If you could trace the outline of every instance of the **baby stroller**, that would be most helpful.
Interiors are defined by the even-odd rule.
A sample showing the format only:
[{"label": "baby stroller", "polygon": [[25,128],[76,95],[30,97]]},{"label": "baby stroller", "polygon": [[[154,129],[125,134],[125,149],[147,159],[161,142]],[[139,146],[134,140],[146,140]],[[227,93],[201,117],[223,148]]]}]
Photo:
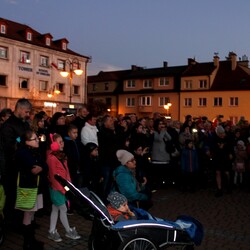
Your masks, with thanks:
[{"label": "baby stroller", "polygon": [[105,205],[97,195],[86,188],[79,190],[70,182],[64,179],[60,175],[55,175],[55,179],[60,182],[66,191],[71,191],[72,195],[79,201],[79,205],[84,207],[88,206],[89,218],[92,218],[93,222],[88,244],[90,250],[97,250],[101,249],[114,250],[127,250],[131,249],[142,250],[151,250],[166,249],[172,246],[177,246],[184,250],[194,249],[194,245],[200,245],[203,237],[203,227],[198,221],[190,217],[184,216],[179,216],[175,222],[167,221],[162,219],[156,218],[146,211],[138,209],[134,210],[137,216],[142,218],[135,220],[120,221],[116,223],[114,222]]}]

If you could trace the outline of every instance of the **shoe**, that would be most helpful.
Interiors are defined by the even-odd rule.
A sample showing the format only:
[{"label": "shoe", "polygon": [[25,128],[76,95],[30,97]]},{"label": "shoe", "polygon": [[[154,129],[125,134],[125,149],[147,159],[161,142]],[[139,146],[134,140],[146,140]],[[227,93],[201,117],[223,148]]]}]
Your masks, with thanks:
[{"label": "shoe", "polygon": [[81,237],[77,232],[74,226],[73,228],[69,228],[71,229],[64,235],[67,237],[74,240],[80,239]]},{"label": "shoe", "polygon": [[50,232],[49,231],[48,238],[48,239],[52,240],[56,242],[61,242],[62,240],[62,239],[56,229],[54,231]]}]

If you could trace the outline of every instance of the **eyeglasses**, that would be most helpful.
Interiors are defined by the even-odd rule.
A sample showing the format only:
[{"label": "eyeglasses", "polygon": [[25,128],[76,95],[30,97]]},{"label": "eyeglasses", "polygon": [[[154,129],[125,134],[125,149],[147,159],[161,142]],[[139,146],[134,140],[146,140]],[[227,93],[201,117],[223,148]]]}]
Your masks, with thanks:
[{"label": "eyeglasses", "polygon": [[136,160],[134,159],[129,160],[131,161],[127,161],[130,162],[136,162]]},{"label": "eyeglasses", "polygon": [[28,141],[39,141],[39,138],[36,137],[36,138],[29,139]]}]

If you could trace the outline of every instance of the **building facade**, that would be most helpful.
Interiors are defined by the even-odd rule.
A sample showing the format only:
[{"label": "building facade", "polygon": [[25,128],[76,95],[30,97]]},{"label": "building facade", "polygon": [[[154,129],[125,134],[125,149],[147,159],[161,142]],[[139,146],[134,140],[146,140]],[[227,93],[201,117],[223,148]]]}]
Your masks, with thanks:
[{"label": "building facade", "polygon": [[164,62],[162,67],[149,69],[133,66],[129,70],[108,72],[100,72],[97,76],[88,76],[88,100],[91,101],[98,96],[98,98],[105,100],[107,93],[103,91],[103,86],[112,83],[115,89],[113,93],[108,93],[108,96],[116,99],[111,105],[115,115],[120,114],[129,114],[134,113],[139,117],[152,117],[154,112],[158,112],[165,116],[171,116],[172,119],[184,121],[185,115],[191,115],[198,118],[204,116],[211,120],[215,119],[219,116],[223,116],[225,120],[230,120],[235,124],[243,116],[250,121],[250,111],[248,110],[250,90],[250,70],[248,66],[248,60],[246,56],[237,61],[237,55],[231,51],[225,61],[220,61],[219,55],[215,55],[212,62],[199,63],[193,59],[188,59],[187,65],[170,67]]},{"label": "building facade", "polygon": [[[45,34],[41,34],[35,30],[28,26],[8,20],[0,18],[0,109],[7,107],[13,109],[18,98],[26,98],[30,99],[33,105],[34,109],[46,111],[50,115],[55,112],[64,109],[68,109],[70,104],[72,108],[76,108],[87,101],[86,84],[87,86],[87,65],[90,59],[89,57],[76,53],[68,48],[69,41],[65,38],[57,40],[53,40],[53,36],[49,33]],[[68,71],[72,77],[62,77],[59,71]],[[74,69],[80,69],[84,72],[79,76],[75,75]]]}]

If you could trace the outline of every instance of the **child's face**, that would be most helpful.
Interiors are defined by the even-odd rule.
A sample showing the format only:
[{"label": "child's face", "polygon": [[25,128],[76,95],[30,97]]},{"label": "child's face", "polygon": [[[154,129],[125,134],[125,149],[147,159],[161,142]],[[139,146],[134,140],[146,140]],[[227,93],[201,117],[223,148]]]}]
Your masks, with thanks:
[{"label": "child's face", "polygon": [[91,151],[90,155],[94,157],[97,157],[99,155],[98,148],[95,148],[95,149]]},{"label": "child's face", "polygon": [[60,147],[60,151],[63,151],[64,146],[64,142],[62,138],[63,137],[59,137],[55,139],[55,143],[56,141],[58,143]]},{"label": "child's face", "polygon": [[71,139],[72,140],[76,140],[76,139],[78,135],[78,129],[73,129],[69,131],[68,134]]},{"label": "child's face", "polygon": [[121,212],[125,212],[125,213],[129,211],[128,203],[126,202],[120,206],[117,210],[119,210]]}]

